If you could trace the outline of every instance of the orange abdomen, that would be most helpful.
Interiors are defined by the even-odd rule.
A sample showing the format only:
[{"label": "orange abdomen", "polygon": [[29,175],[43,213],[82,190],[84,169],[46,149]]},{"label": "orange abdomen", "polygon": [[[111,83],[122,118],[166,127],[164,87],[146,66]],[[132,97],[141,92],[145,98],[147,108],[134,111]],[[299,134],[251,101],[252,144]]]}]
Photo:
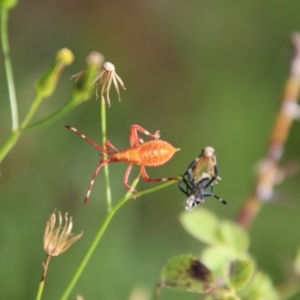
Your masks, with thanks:
[{"label": "orange abdomen", "polygon": [[140,146],[139,151],[139,153],[141,161],[141,165],[148,166],[157,166],[162,165],[171,159],[175,152],[179,150],[179,149],[174,148],[172,145],[165,141],[161,140],[153,140],[146,142]]},{"label": "orange abdomen", "polygon": [[162,165],[171,159],[175,152],[179,150],[175,148],[167,142],[162,140],[152,140],[148,141],[137,147],[129,148],[113,154],[109,157],[114,158],[118,161],[128,162],[145,166],[157,166]]}]

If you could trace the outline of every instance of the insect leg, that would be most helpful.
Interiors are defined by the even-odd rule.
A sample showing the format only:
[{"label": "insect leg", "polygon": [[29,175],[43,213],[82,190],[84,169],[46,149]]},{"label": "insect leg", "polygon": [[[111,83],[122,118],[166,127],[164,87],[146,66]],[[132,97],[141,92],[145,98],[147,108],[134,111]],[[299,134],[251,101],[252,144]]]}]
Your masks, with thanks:
[{"label": "insect leg", "polygon": [[111,143],[108,139],[105,143],[105,146],[108,151],[109,151],[109,148],[113,149],[115,152],[119,152],[119,150],[112,144]]},{"label": "insect leg", "polygon": [[135,194],[138,192],[128,184],[128,181],[129,175],[131,171],[133,164],[129,164],[129,165],[126,170],[123,180],[123,183],[126,188],[131,191]]},{"label": "insect leg", "polygon": [[96,143],[91,139],[87,137],[81,132],[75,128],[68,125],[64,126],[68,129],[73,131],[82,138],[102,152],[109,154],[109,151],[104,148]]},{"label": "insect leg", "polygon": [[217,199],[221,202],[226,205],[227,203],[225,200],[214,194],[209,192],[207,192],[202,195],[205,197],[213,197]]},{"label": "insect leg", "polygon": [[218,178],[218,169],[216,165],[214,165],[214,177],[213,175],[209,182],[205,185],[204,189],[205,189],[210,186],[213,186],[214,180],[215,182]]},{"label": "insect leg", "polygon": [[182,177],[183,178],[179,181],[178,186],[181,191],[187,196],[189,196],[191,195],[194,188],[195,188],[194,183],[184,177],[186,175],[181,175]]},{"label": "insect leg", "polygon": [[148,182],[152,182],[169,181],[174,180],[178,181],[178,178],[176,177],[160,178],[149,178],[148,174],[146,173],[145,166],[142,166],[141,164],[141,170],[140,172],[144,180]]},{"label": "insect leg", "polygon": [[153,134],[152,134],[140,126],[135,124],[131,126],[130,135],[130,146],[132,147],[141,145],[140,144],[139,138],[137,132],[138,131],[139,131],[143,133],[148,136],[152,137],[154,139],[159,139],[160,135],[159,134],[159,130],[158,130]]},{"label": "insect leg", "polygon": [[99,164],[96,169],[93,175],[91,182],[90,182],[86,196],[84,200],[84,204],[85,203],[89,200],[90,194],[94,184],[95,179],[99,172],[102,166],[106,164],[107,163],[113,162],[110,160],[112,159],[103,160],[101,159]]}]

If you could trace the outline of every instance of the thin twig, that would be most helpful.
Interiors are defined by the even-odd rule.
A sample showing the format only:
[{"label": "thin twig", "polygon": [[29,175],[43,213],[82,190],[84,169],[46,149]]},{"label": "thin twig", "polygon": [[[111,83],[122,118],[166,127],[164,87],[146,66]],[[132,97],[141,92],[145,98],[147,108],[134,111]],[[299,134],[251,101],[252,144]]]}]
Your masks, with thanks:
[{"label": "thin twig", "polygon": [[[96,235],[93,240],[86,253],[78,267],[70,282],[65,291],[60,299],[61,300],[66,300],[71,292],[82,273],[84,269],[91,257],[95,250],[105,231],[114,215],[119,209],[122,205],[130,199],[130,194],[131,196],[132,192],[130,189],[123,198],[121,198],[119,202],[117,202],[115,206],[108,212]],[[134,180],[134,181],[132,185],[133,189],[137,184],[139,179],[139,177]]]},{"label": "thin twig", "polygon": [[43,292],[45,281],[45,280],[47,273],[51,257],[52,256],[48,255],[47,256],[44,263],[43,264],[43,271],[39,286],[38,292],[36,298],[36,300],[40,300]]},{"label": "thin twig", "polygon": [[7,27],[8,19],[8,10],[2,8],[1,11],[1,35],[2,47],[4,58],[4,62],[7,80],[11,110],[12,122],[12,129],[13,131],[17,131],[19,127],[18,112],[17,102],[14,82],[13,75],[12,65],[11,63],[9,46],[8,37]]},{"label": "thin twig", "polygon": [[[101,122],[102,140],[102,144],[105,145],[106,139],[107,141],[106,134],[106,102],[104,97],[102,95],[101,100]],[[104,171],[106,190],[106,196],[107,206],[107,210],[110,211],[112,207],[112,201],[110,185],[109,178],[109,171],[108,164],[105,164],[104,167]],[[106,159],[107,155],[107,154],[104,153],[104,159]]]},{"label": "thin twig", "polygon": [[300,33],[294,33],[291,38],[295,50],[295,54],[291,64],[291,68],[289,77],[287,80],[283,96],[282,104],[279,111],[268,145],[265,158],[264,158],[259,170],[257,180],[253,192],[244,204],[237,216],[237,223],[245,228],[250,226],[260,209],[263,202],[270,200],[273,195],[273,190],[276,179],[276,174],[278,170],[278,166],[284,150],[284,145],[287,139],[293,120],[299,116],[299,107],[297,103],[300,89]]},{"label": "thin twig", "polygon": [[[157,186],[143,191],[134,195],[130,189],[112,208],[107,214],[102,223],[97,233],[77,269],[66,289],[62,296],[61,296],[60,300],[66,300],[69,296],[74,287],[91,257],[100,241],[110,222],[117,211],[130,199],[135,198],[135,199],[143,195],[151,193],[157,191],[177,182],[178,181],[169,181],[161,184]],[[139,175],[131,185],[134,189],[137,184],[139,179]]]}]

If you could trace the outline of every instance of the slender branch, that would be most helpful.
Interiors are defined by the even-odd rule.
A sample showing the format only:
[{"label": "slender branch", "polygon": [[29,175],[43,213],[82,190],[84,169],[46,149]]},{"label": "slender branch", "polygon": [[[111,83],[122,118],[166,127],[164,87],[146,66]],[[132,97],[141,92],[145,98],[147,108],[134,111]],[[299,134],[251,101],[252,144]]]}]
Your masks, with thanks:
[{"label": "slender branch", "polygon": [[[41,126],[48,124],[60,118],[66,114],[78,105],[78,104],[74,98],[72,97],[68,102],[52,114],[49,116],[35,123],[24,128],[24,130],[29,130],[34,129]],[[23,122],[22,125],[23,127]]]},{"label": "slender branch", "polygon": [[[78,267],[70,282],[62,296],[59,300],[66,300],[70,294],[75,285],[96,248],[104,233],[113,217],[118,210],[130,199],[136,197],[136,198],[141,196],[147,194],[157,191],[177,182],[178,181],[170,181],[162,184],[153,188],[151,188],[133,195],[131,191],[128,191],[125,196],[118,201],[107,214],[96,235],[89,248]],[[135,188],[138,182],[139,178],[135,179],[131,187]]]},{"label": "slender branch", "polygon": [[[90,246],[83,259],[79,265],[74,275],[66,289],[64,293],[60,299],[63,300],[67,299],[67,298],[72,290],[83,271],[93,253],[96,248],[106,229],[114,215],[119,209],[130,197],[131,191],[128,191],[124,197],[120,199],[120,201],[110,210],[106,216],[95,237]],[[137,185],[139,177],[133,182],[132,186],[133,188]]]},{"label": "slender branch", "polygon": [[[108,164],[105,164],[104,167],[105,182],[106,188],[106,195],[107,207],[108,211],[110,211],[112,207],[112,201],[110,185],[109,178],[109,171]],[[106,102],[103,96],[101,98],[101,122],[102,140],[102,144],[105,145],[106,139]],[[107,155],[107,154],[104,153],[104,159],[106,159]]]},{"label": "slender branch", "polygon": [[0,164],[6,156],[11,150],[17,142],[21,134],[22,133],[18,130],[11,133],[10,135],[1,147],[0,150]]},{"label": "slender branch", "polygon": [[45,281],[45,280],[47,273],[51,258],[50,254],[49,256],[48,254],[47,256],[44,263],[43,264],[43,271],[41,279],[39,286],[38,291],[36,298],[36,300],[40,300],[43,292]]},{"label": "slender branch", "polygon": [[12,132],[3,145],[0,149],[0,164],[2,161],[14,146],[17,142],[19,138],[24,131],[45,125],[54,121],[61,117],[77,106],[78,104],[76,97],[74,96],[64,105],[54,113],[42,120],[35,123],[31,125],[27,126],[41,103],[43,99],[37,95],[33,102],[20,127],[18,131]]},{"label": "slender branch", "polygon": [[270,200],[273,195],[273,189],[275,184],[278,165],[284,150],[284,145],[286,141],[293,121],[299,112],[299,107],[297,103],[300,89],[300,33],[294,33],[292,36],[292,42],[295,48],[295,54],[291,64],[290,76],[287,80],[283,96],[282,104],[279,111],[268,145],[265,157],[261,165],[256,183],[253,192],[246,201],[237,216],[237,223],[244,227],[248,227],[259,212],[263,202]]},{"label": "slender branch", "polygon": [[32,118],[37,110],[43,99],[43,98],[36,96],[36,97],[31,105],[29,110],[21,124],[21,129],[24,130],[29,123]]},{"label": "slender branch", "polygon": [[9,46],[8,37],[7,25],[8,23],[8,10],[7,10],[3,8],[1,10],[1,35],[2,47],[4,58],[4,62],[6,74],[9,93],[11,111],[12,121],[12,130],[15,131],[19,129],[18,112],[17,101],[16,97],[15,86],[13,76],[12,64],[11,63]]},{"label": "slender branch", "polygon": [[17,131],[13,131],[9,136],[0,149],[0,164],[6,156],[15,145],[17,142],[22,133],[22,132],[29,122],[33,116],[42,100],[41,98],[36,96],[30,108],[21,125]]}]

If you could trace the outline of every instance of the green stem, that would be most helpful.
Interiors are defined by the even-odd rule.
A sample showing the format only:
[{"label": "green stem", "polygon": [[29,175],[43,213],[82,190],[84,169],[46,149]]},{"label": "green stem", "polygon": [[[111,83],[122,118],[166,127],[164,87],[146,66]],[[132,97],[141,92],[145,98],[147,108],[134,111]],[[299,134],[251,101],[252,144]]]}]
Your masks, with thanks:
[{"label": "green stem", "polygon": [[0,149],[0,164],[6,156],[14,146],[19,138],[21,134],[21,132],[19,131],[13,131],[8,138],[4,143]]},{"label": "green stem", "polygon": [[42,100],[43,99],[37,96],[36,96],[30,108],[21,125],[17,131],[12,132],[3,145],[0,149],[0,164],[6,156],[15,145],[17,142],[22,133],[22,132],[33,116]]},{"label": "green stem", "polygon": [[39,285],[38,292],[36,298],[36,300],[40,300],[43,292],[45,281],[41,281]]},{"label": "green stem", "polygon": [[[88,250],[85,255],[69,284],[67,288],[64,293],[60,299],[62,300],[67,299],[67,298],[72,290],[84,269],[86,265],[97,246],[106,229],[114,215],[119,209],[130,197],[131,191],[128,191],[124,197],[120,199],[120,200],[108,213],[98,231]],[[132,185],[133,189],[137,184],[139,179],[139,178],[135,179]]]},{"label": "green stem", "polygon": [[[103,96],[101,98],[101,123],[102,139],[102,143],[104,147],[106,140],[106,102]],[[104,166],[104,170],[106,189],[106,194],[107,208],[109,212],[112,208],[112,201],[110,185],[109,180],[109,173],[108,164],[105,164]],[[104,152],[104,157],[105,159],[107,155]]]},{"label": "green stem", "polygon": [[2,161],[10,151],[15,145],[21,135],[22,131],[26,126],[29,122],[33,116],[42,100],[43,99],[37,96],[36,96],[30,108],[21,125],[17,131],[13,131],[4,143],[2,147],[0,149],[0,164]]},{"label": "green stem", "polygon": [[43,268],[44,266],[43,272],[39,286],[36,298],[36,300],[40,300],[42,296],[43,291],[45,283],[45,280],[47,273],[50,262],[51,256],[49,255],[48,254],[44,263],[43,264]]},{"label": "green stem", "polygon": [[[132,194],[131,191],[128,191],[125,196],[118,201],[107,214],[95,237],[90,246],[83,259],[77,269],[65,291],[60,299],[61,300],[65,300],[67,299],[79,278],[97,246],[99,242],[115,213],[130,199],[136,197],[136,198],[149,193],[160,190],[178,181],[172,181],[170,182],[166,182],[160,185],[150,189],[140,192],[135,195]],[[134,188],[136,187],[139,178],[136,178],[131,186]]]},{"label": "green stem", "polygon": [[30,108],[23,121],[21,124],[21,129],[24,130],[29,123],[33,116],[37,110],[43,99],[37,95],[36,96],[36,97],[30,107]]},{"label": "green stem", "polygon": [[18,140],[21,134],[25,130],[32,129],[49,123],[61,117],[78,105],[77,99],[74,98],[74,97],[63,106],[51,115],[42,120],[35,123],[27,127],[29,123],[43,99],[37,94],[33,102],[19,129],[19,130],[12,132],[8,138],[0,149],[0,164],[2,161],[14,146]]},{"label": "green stem", "polygon": [[8,37],[7,27],[8,21],[8,12],[7,10],[2,8],[1,11],[1,34],[2,46],[4,58],[4,62],[6,74],[9,93],[10,102],[12,119],[12,130],[14,131],[18,130],[19,126],[18,115],[18,111],[16,95],[14,82],[13,75],[12,66],[10,56]]},{"label": "green stem", "polygon": [[25,128],[24,130],[34,129],[34,128],[42,126],[54,121],[67,113],[78,105],[78,102],[72,98],[70,101],[69,101],[63,106],[55,112],[49,116],[44,119],[33,124]]}]

